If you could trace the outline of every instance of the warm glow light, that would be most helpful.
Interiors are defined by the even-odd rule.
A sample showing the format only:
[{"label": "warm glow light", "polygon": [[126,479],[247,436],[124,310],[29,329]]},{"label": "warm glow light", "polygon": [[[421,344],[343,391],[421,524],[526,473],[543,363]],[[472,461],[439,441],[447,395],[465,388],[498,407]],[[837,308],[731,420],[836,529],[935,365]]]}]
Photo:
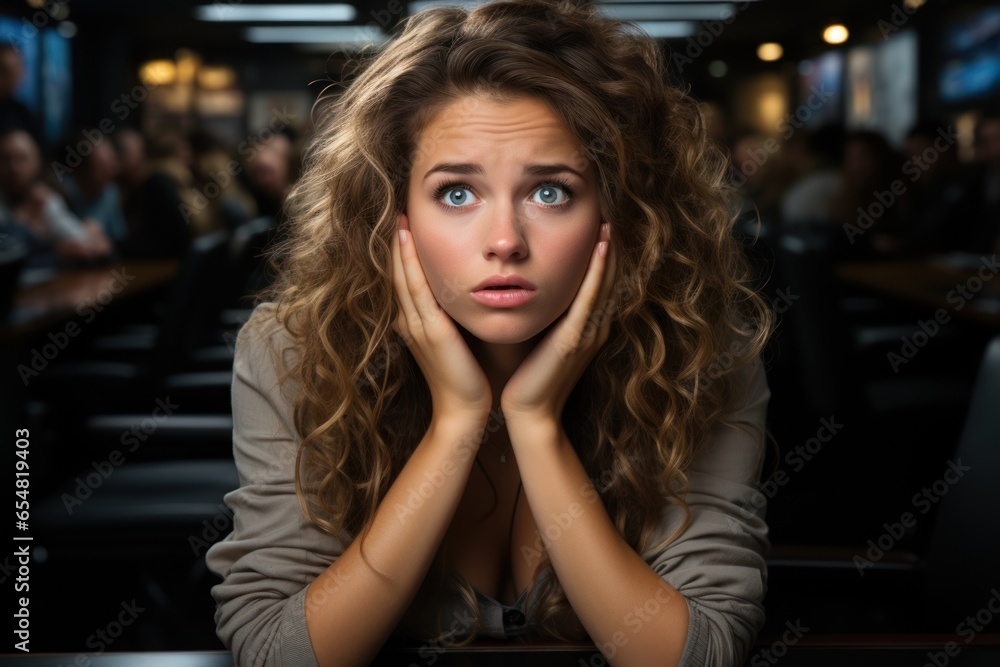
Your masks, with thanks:
[{"label": "warm glow light", "polygon": [[781,45],[773,42],[763,43],[757,48],[757,55],[761,60],[769,62],[779,60],[783,54],[783,49]]},{"label": "warm glow light", "polygon": [[231,87],[235,83],[236,77],[235,73],[231,68],[224,66],[202,66],[197,73],[197,80],[200,88],[210,90],[218,90]]},{"label": "warm glow light", "polygon": [[196,53],[186,49],[180,49],[176,52],[177,70],[177,80],[179,84],[185,85],[189,85],[194,82],[195,75],[200,65],[200,59]]},{"label": "warm glow light", "polygon": [[758,111],[759,117],[763,122],[765,127],[779,127],[782,118],[787,111],[786,96],[780,91],[771,90],[763,93],[758,100]]},{"label": "warm glow light", "polygon": [[825,27],[823,34],[823,39],[830,44],[840,44],[845,42],[849,38],[849,33],[846,27],[841,24],[833,24]]},{"label": "warm glow light", "polygon": [[904,0],[904,6],[908,9],[917,9],[925,4],[926,0]]},{"label": "warm glow light", "polygon": [[147,61],[139,68],[139,77],[143,84],[150,86],[159,86],[172,84],[176,78],[176,67],[173,61],[168,59]]}]

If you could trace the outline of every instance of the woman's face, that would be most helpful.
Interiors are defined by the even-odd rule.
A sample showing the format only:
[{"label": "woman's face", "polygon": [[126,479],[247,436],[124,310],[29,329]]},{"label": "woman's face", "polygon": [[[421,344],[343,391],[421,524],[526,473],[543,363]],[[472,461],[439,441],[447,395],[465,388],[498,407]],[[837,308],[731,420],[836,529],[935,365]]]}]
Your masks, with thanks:
[{"label": "woman's face", "polygon": [[[433,118],[419,136],[408,187],[406,215],[420,262],[436,301],[460,325],[482,341],[494,343],[519,343],[539,334],[569,308],[581,284],[598,238],[600,219],[594,165],[557,116],[544,103],[529,97],[505,104],[470,95],[446,107]],[[534,286],[528,301],[511,307],[484,304],[472,296],[478,284],[494,275],[517,275]]]}]

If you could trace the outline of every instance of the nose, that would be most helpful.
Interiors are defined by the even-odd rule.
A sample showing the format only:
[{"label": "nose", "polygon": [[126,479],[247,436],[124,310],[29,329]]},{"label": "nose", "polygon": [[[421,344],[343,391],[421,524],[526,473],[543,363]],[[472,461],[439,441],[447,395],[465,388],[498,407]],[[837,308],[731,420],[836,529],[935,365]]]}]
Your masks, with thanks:
[{"label": "nose", "polygon": [[503,261],[510,259],[524,259],[528,253],[528,247],[516,212],[512,204],[502,205],[492,216],[489,222],[489,227],[483,248],[484,257],[488,259],[496,257]]}]

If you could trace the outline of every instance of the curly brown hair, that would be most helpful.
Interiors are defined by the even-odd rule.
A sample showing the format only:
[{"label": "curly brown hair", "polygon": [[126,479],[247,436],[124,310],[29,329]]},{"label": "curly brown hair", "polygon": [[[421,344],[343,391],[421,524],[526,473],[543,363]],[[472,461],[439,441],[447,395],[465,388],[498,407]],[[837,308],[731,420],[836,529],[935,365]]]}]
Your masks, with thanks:
[{"label": "curly brown hair", "polygon": [[[303,174],[288,196],[288,236],[270,253],[277,280],[256,299],[277,302],[276,317],[296,341],[302,353],[288,371],[303,389],[295,407],[295,425],[303,439],[296,458],[296,487],[301,507],[311,521],[333,536],[345,529],[363,539],[381,501],[430,424],[430,392],[418,366],[392,327],[399,311],[391,279],[391,237],[405,200],[419,134],[436,112],[467,95],[479,95],[502,101],[527,95],[546,102],[581,144],[583,155],[597,166],[601,219],[610,223],[617,262],[614,320],[610,336],[568,398],[562,422],[617,529],[638,554],[649,550],[665,501],[683,507],[685,522],[660,545],[670,544],[690,524],[685,469],[735,397],[732,374],[760,354],[774,325],[768,303],[751,288],[750,269],[732,232],[733,190],[727,183],[728,159],[709,137],[704,116],[692,96],[669,82],[664,58],[654,40],[629,23],[599,15],[593,7],[564,0],[496,0],[470,11],[454,6],[427,9],[403,20],[401,32],[385,47],[364,49],[357,56],[357,76],[322,107],[305,157]],[[538,605],[527,636],[580,640],[587,636],[555,576],[538,577],[551,561],[541,558],[529,595]],[[479,611],[471,585],[452,573],[447,573],[472,609]],[[439,582],[446,578],[443,561],[435,559]],[[435,640],[455,639],[443,630]]]}]

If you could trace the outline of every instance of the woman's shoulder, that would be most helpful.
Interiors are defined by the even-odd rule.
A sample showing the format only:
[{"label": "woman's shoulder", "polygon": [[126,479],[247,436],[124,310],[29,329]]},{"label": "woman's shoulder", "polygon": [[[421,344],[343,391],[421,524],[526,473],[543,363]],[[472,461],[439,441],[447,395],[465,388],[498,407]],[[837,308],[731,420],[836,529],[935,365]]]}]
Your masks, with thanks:
[{"label": "woman's shoulder", "polygon": [[767,410],[771,394],[763,361],[758,357],[734,370],[730,378],[729,402],[726,411],[717,418],[711,430],[710,436],[698,450],[688,469],[688,473],[704,473],[733,482],[752,485],[759,474],[766,442],[766,430]]},{"label": "woman's shoulder", "polygon": [[282,357],[287,351],[296,349],[300,346],[298,341],[284,321],[277,302],[271,301],[266,301],[257,304],[244,324],[240,327],[236,339],[236,353],[244,352],[259,353],[266,349]]},{"label": "woman's shoulder", "polygon": [[290,397],[297,394],[290,380],[290,372],[302,351],[300,342],[285,324],[277,303],[268,301],[257,304],[252,311],[250,316],[237,333],[234,350],[234,378],[255,386],[262,391],[274,391],[278,384],[286,387]]}]

